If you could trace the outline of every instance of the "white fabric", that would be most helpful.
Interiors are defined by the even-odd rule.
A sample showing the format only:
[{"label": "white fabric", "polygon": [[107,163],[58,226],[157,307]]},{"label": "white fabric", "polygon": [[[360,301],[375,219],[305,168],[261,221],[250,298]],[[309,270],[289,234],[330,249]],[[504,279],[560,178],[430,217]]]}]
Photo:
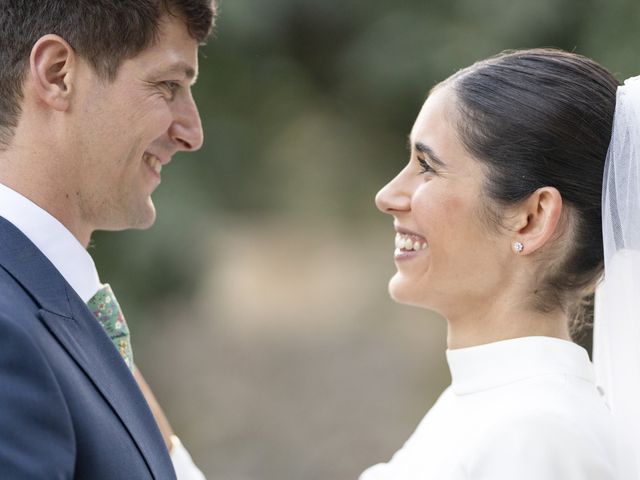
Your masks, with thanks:
[{"label": "white fabric", "polygon": [[[86,250],[67,228],[54,217],[27,198],[8,187],[0,183],[0,216],[6,219],[19,229],[52,263],[82,300],[86,303],[102,287],[94,261]],[[180,442],[176,442],[180,445],[172,449],[171,457],[178,480],[202,480],[204,477]]]},{"label": "white fabric", "polygon": [[171,439],[172,445],[171,456],[176,475],[178,480],[206,480],[204,476],[194,463],[190,455],[177,436],[173,435]]},{"label": "white fabric", "polygon": [[101,286],[95,265],[91,257],[86,250],[64,225],[43,209],[25,197],[4,185],[0,183],[0,215],[17,227],[51,262],[80,297],[86,303],[97,291]]},{"label": "white fabric", "polygon": [[525,337],[473,347],[446,351],[453,381],[425,417],[411,437],[389,462],[371,467],[360,476],[361,480],[614,480],[612,457],[613,426],[611,416],[593,382],[593,369],[585,350],[571,342],[547,337]]},{"label": "white fabric", "polygon": [[640,479],[640,227],[640,76],[626,80],[624,85],[618,88],[612,135],[604,171],[602,206],[605,271],[604,279],[596,293],[596,312],[594,328],[594,361],[598,383],[602,388],[614,416],[617,431],[618,475],[620,479]]}]

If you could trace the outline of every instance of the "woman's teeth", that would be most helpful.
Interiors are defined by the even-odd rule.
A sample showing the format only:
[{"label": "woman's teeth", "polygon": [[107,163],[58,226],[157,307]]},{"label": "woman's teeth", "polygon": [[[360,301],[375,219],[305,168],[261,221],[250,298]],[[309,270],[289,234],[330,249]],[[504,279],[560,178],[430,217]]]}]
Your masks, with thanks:
[{"label": "woman's teeth", "polygon": [[395,247],[400,250],[409,251],[414,251],[423,250],[427,248],[428,244],[425,242],[408,235],[397,233],[395,239]]},{"label": "woman's teeth", "polygon": [[160,174],[162,169],[162,165],[160,161],[155,156],[148,154],[144,153],[143,159],[158,175]]}]

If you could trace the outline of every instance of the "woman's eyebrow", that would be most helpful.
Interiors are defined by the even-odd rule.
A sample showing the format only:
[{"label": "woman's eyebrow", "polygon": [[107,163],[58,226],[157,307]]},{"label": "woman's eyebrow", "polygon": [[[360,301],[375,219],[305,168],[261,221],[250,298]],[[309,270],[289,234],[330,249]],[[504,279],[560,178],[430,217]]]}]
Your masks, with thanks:
[{"label": "woman's eyebrow", "polygon": [[428,156],[432,162],[438,166],[443,167],[446,165],[440,158],[433,150],[432,148],[425,144],[421,142],[416,142],[414,145],[416,150]]}]

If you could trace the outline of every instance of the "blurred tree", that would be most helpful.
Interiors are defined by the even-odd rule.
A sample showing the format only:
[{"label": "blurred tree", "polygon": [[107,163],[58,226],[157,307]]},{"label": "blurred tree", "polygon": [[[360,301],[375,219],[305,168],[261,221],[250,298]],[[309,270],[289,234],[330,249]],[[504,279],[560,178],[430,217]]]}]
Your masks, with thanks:
[{"label": "blurred tree", "polygon": [[406,137],[419,107],[431,87],[461,67],[504,49],[539,46],[555,46],[591,55],[624,77],[638,70],[635,31],[640,15],[640,5],[631,0],[598,1],[594,0],[483,0],[370,2],[311,0],[222,0],[216,35],[202,50],[199,81],[195,88],[205,130],[205,146],[199,153],[178,156],[164,172],[164,182],[155,196],[160,218],[152,231],[95,235],[93,251],[104,277],[125,286],[132,304],[144,305],[155,292],[182,296],[191,293],[199,278],[203,240],[228,217],[263,218],[293,215],[302,223],[324,215],[354,229],[377,214],[371,203],[374,192],[404,162]]},{"label": "blurred tree", "polygon": [[[96,234],[91,249],[103,281],[113,284],[135,335],[136,353],[159,397],[199,463],[211,477],[231,480],[297,478],[353,478],[371,461],[383,459],[398,447],[448,379],[442,357],[445,331],[431,321],[427,335],[413,316],[423,315],[387,302],[383,286],[391,266],[378,259],[377,233],[390,224],[373,206],[373,195],[407,160],[406,137],[429,89],[458,69],[505,49],[554,46],[591,56],[623,78],[639,72],[636,31],[640,20],[640,4],[635,0],[374,0],[221,0],[216,36],[201,50],[199,79],[194,91],[205,129],[205,146],[197,153],[177,156],[163,171],[163,183],[154,196],[159,218],[151,231]],[[301,446],[314,437],[313,450]],[[300,326],[314,323],[316,331]]]}]

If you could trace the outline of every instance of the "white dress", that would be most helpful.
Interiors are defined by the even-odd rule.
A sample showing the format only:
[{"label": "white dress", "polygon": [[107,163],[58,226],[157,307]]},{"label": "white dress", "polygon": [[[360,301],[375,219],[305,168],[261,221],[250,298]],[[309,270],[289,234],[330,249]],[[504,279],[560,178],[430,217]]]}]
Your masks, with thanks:
[{"label": "white dress", "polygon": [[585,350],[572,342],[548,337],[525,337],[472,347],[447,351],[447,360],[451,371],[452,385],[446,389],[409,439],[388,463],[373,466],[360,475],[361,480],[615,480],[613,465],[614,445],[611,415],[594,383],[593,369]]}]

